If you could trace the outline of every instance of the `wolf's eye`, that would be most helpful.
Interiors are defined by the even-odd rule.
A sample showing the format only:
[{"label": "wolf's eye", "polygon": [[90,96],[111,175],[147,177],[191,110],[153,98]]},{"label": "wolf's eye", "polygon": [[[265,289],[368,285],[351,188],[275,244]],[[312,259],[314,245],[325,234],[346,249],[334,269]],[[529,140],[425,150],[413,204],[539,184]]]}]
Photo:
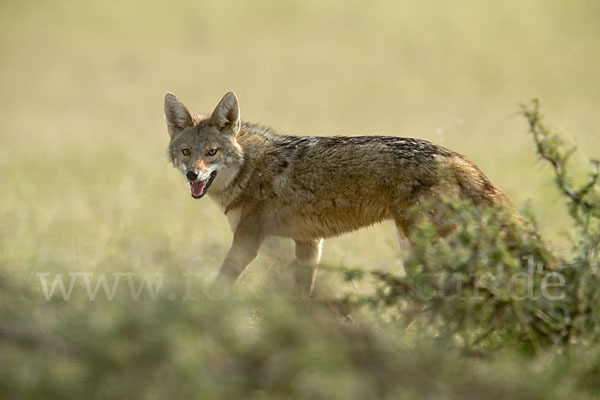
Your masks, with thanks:
[{"label": "wolf's eye", "polygon": [[189,148],[185,148],[181,150],[181,151],[184,156],[188,156],[192,153],[191,152]]},{"label": "wolf's eye", "polygon": [[210,149],[209,151],[208,149],[207,155],[209,156],[213,156],[217,154],[218,149]]}]

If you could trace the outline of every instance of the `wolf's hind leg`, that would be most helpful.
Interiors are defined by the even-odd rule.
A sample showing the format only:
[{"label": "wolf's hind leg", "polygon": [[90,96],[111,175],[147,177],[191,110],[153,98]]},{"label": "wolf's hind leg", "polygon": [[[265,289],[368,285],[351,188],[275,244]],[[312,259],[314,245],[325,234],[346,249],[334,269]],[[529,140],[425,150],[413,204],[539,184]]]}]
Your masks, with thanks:
[{"label": "wolf's hind leg", "polygon": [[305,241],[295,240],[296,252],[296,258],[294,262],[296,270],[296,285],[300,292],[304,296],[309,295],[311,297],[318,270],[318,264],[321,255],[322,239],[311,241]]},{"label": "wolf's hind leg", "polygon": [[408,233],[410,221],[403,220],[399,218],[395,219],[396,231],[396,237],[398,246],[400,250],[401,256],[395,261],[398,267],[398,271],[394,272],[401,276],[405,276],[406,274],[404,267],[404,258],[411,254],[413,250],[413,246],[410,241]]}]

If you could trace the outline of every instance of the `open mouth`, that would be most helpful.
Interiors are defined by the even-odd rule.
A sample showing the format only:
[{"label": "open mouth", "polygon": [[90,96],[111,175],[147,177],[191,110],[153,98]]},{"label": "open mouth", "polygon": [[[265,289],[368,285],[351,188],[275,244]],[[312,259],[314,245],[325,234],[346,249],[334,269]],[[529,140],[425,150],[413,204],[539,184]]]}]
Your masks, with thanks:
[{"label": "open mouth", "polygon": [[191,192],[191,196],[196,199],[199,199],[204,196],[209,187],[216,177],[217,171],[213,171],[208,178],[202,181],[198,181],[190,182]]}]

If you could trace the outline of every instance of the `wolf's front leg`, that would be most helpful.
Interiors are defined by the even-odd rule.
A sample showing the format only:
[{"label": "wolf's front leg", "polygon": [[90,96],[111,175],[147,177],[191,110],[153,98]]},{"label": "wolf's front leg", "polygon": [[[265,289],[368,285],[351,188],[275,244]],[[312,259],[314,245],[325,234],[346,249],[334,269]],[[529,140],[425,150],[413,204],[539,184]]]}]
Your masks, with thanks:
[{"label": "wolf's front leg", "polygon": [[261,236],[257,224],[250,221],[242,221],[239,225],[235,232],[232,245],[211,288],[211,292],[225,291],[234,283],[244,270],[249,263],[257,257],[258,251],[263,238]]},{"label": "wolf's front leg", "polygon": [[315,281],[318,270],[318,264],[321,254],[322,239],[318,240],[310,241],[303,241],[295,240],[296,250],[296,258],[295,262],[296,274],[296,285],[300,291],[301,295],[306,296],[311,296],[313,291]]}]

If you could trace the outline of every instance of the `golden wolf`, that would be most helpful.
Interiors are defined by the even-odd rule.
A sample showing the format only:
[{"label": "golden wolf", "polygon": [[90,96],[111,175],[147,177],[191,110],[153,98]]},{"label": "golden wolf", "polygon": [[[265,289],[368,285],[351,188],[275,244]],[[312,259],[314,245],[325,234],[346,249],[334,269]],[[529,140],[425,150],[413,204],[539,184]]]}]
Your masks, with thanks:
[{"label": "golden wolf", "polygon": [[[310,294],[314,284],[323,239],[361,228],[388,219],[394,220],[400,236],[405,238],[416,217],[408,209],[426,200],[440,196],[467,198],[480,205],[508,204],[506,197],[496,189],[485,175],[462,155],[424,140],[399,137],[373,136],[344,137],[340,136],[312,137],[277,135],[266,127],[241,121],[237,97],[231,91],[223,97],[210,116],[193,115],[170,93],[165,94],[164,107],[170,142],[168,153],[173,165],[181,171],[190,183],[192,198],[200,199],[206,194],[215,201],[227,217],[234,236],[232,245],[221,267],[216,281],[225,284],[233,282],[256,256],[262,241],[268,234],[294,239],[296,248],[296,281],[302,292]],[[442,213],[432,211],[429,216],[442,233],[448,229]]]}]

